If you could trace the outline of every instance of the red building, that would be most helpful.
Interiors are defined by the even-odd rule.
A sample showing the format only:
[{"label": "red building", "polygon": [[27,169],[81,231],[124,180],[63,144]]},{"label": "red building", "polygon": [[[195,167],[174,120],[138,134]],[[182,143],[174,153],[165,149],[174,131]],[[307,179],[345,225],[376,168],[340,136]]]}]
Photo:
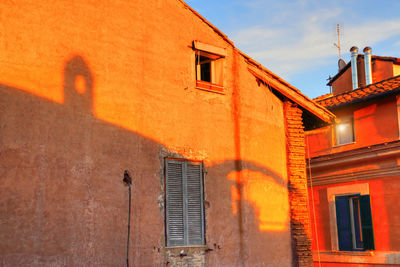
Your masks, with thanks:
[{"label": "red building", "polygon": [[328,83],[332,88],[332,93],[315,99],[318,103],[337,115],[337,124],[312,132],[307,136],[309,155],[309,166],[310,206],[313,211],[313,249],[315,266],[335,266],[339,265],[352,266],[398,266],[400,262],[400,215],[398,211],[400,199],[400,129],[400,78],[399,73],[400,59],[391,57],[370,56],[371,49],[366,47],[363,54],[358,54],[358,48],[352,47],[352,60],[347,64],[340,62],[339,72]]}]

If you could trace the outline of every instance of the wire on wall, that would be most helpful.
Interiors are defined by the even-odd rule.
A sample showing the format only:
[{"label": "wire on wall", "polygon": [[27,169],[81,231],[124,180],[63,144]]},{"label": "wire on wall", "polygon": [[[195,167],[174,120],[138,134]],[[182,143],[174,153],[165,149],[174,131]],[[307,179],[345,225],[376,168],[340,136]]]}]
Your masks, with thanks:
[{"label": "wire on wall", "polygon": [[127,267],[129,267],[129,252],[130,234],[130,224],[131,218],[130,220],[131,214],[131,189],[132,179],[128,171],[126,169],[124,172],[124,176],[123,181],[129,188],[129,204],[128,223],[128,227],[127,242],[126,259]]},{"label": "wire on wall", "polygon": [[318,265],[320,267],[321,267],[320,251],[319,246],[318,233],[316,219],[315,205],[314,196],[314,192],[312,183],[311,168],[310,152],[309,145],[309,137],[307,134],[307,142],[306,146],[307,150],[308,168],[309,177],[310,183],[311,197],[312,201],[313,217],[315,233],[315,238],[317,247]]}]

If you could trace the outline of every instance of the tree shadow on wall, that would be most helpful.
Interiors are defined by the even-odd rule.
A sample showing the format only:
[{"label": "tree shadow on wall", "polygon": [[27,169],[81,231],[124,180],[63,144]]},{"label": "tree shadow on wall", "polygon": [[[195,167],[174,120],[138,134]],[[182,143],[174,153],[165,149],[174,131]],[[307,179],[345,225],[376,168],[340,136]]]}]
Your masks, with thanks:
[{"label": "tree shadow on wall", "polygon": [[[127,196],[126,190],[121,182],[123,170],[130,167],[134,172],[132,232],[131,252],[134,266],[164,265],[164,256],[161,251],[153,248],[162,247],[160,239],[164,231],[163,216],[159,216],[161,207],[154,204],[160,197],[163,181],[155,185],[155,180],[148,178],[160,169],[159,155],[162,144],[137,132],[127,130],[96,118],[93,114],[93,97],[95,80],[85,59],[78,55],[65,62],[64,71],[64,104],[59,104],[34,95],[12,86],[0,83],[0,127],[2,134],[0,138],[0,221],[3,225],[0,229],[0,249],[3,266],[115,266],[125,265]],[[250,265],[268,254],[272,262],[276,253],[272,250],[266,251],[263,246],[274,240],[282,241],[288,238],[287,231],[260,230],[260,219],[264,211],[257,207],[258,198],[249,198],[248,177],[245,173],[257,173],[260,178],[255,185],[273,185],[282,190],[287,188],[286,181],[278,174],[267,167],[254,162],[237,159],[229,159],[207,167],[208,176],[225,178],[212,181],[216,186],[210,185],[211,181],[206,180],[207,194],[221,199],[219,204],[222,208],[207,211],[207,223],[213,227],[207,244],[216,244],[222,249],[212,251],[207,255],[209,263]],[[227,232],[228,227],[223,222],[229,223],[238,235]],[[232,199],[232,185],[236,190],[236,198]],[[224,195],[216,189],[229,188]],[[222,215],[232,219],[219,222]],[[232,214],[231,207],[236,205],[236,213]],[[287,225],[286,217],[280,223]]]}]

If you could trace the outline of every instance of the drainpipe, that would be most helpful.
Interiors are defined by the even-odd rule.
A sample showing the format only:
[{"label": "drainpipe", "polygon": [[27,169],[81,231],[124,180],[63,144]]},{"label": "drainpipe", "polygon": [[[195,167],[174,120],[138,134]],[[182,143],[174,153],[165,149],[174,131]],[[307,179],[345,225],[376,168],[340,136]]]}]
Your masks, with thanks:
[{"label": "drainpipe", "polygon": [[351,54],[351,60],[352,78],[352,84],[353,90],[357,88],[358,88],[358,84],[357,69],[357,61],[358,49],[356,46],[352,46],[350,50]]},{"label": "drainpipe", "polygon": [[371,53],[372,49],[369,47],[365,47],[363,50],[364,54],[365,72],[366,85],[368,85],[372,83],[372,76],[371,59]]}]

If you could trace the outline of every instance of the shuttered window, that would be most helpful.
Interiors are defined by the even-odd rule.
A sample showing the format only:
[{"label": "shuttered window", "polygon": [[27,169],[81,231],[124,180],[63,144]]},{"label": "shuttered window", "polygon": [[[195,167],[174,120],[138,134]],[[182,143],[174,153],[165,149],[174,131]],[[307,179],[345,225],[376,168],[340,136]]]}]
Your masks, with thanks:
[{"label": "shuttered window", "polygon": [[167,246],[179,246],[204,245],[204,220],[202,166],[201,162],[193,162],[181,160],[166,160],[166,234]]},{"label": "shuttered window", "polygon": [[336,214],[339,246],[339,250],[345,251],[364,250],[374,250],[374,237],[373,232],[370,199],[369,195],[350,195],[348,196],[339,196],[335,197]]}]

